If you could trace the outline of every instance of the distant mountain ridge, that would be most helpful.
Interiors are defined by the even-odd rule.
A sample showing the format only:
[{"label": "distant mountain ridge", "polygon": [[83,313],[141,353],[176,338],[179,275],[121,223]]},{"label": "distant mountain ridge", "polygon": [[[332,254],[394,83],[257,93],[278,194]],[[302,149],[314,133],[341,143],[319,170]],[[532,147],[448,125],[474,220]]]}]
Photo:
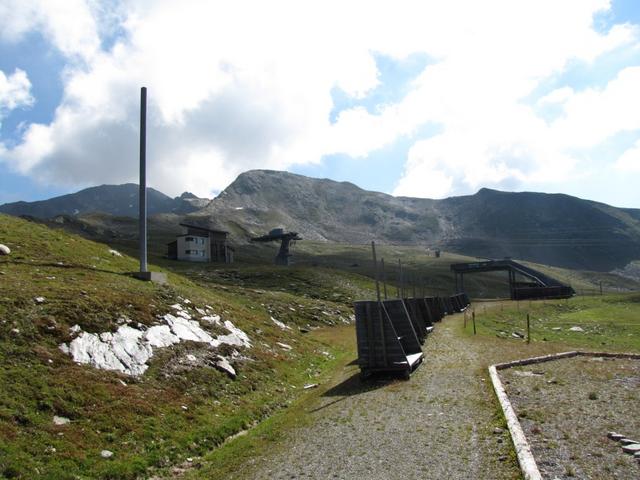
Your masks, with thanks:
[{"label": "distant mountain ridge", "polygon": [[632,261],[640,258],[640,210],[619,208],[562,194],[504,192],[483,188],[475,194],[438,200],[394,196],[364,190],[351,183],[311,178],[285,172],[254,170],[242,174],[205,208],[195,213],[215,220],[217,224],[230,230],[254,234],[265,233],[269,228],[280,226],[297,231],[306,239],[336,242],[361,243],[373,240],[399,244],[420,244],[478,257],[495,258],[511,257],[564,267],[608,271],[625,266]]},{"label": "distant mountain ridge", "polygon": [[[80,215],[89,213],[100,212],[118,216],[138,217],[138,185],[130,183],[119,185],[104,185],[87,188],[75,193],[64,195],[41,201],[29,202],[17,202],[0,205],[0,212],[17,216],[26,215],[44,219],[60,215]],[[211,200],[199,198],[188,192],[183,193],[180,197],[172,198],[152,188],[147,188],[147,210],[150,215],[158,213],[167,213],[186,214],[204,207]]]},{"label": "distant mountain ridge", "polygon": [[[438,200],[394,196],[362,189],[352,183],[312,178],[281,171],[255,170],[243,173],[213,200],[201,199],[186,193],[174,199],[149,188],[149,214],[178,214],[161,220],[168,232],[179,219],[208,224],[232,232],[235,242],[243,242],[276,227],[297,231],[307,240],[347,243],[363,243],[374,240],[386,243],[423,245],[478,257],[495,258],[510,257],[569,268],[605,271],[623,268],[631,262],[640,260],[640,210],[619,208],[566,195],[525,192],[517,193],[482,189],[475,194]],[[0,206],[0,212],[45,218],[60,214],[88,213],[93,208],[113,215],[137,217],[137,185],[127,184],[119,186],[102,186],[40,202],[20,202]],[[110,230],[117,228],[118,219],[110,219]]]}]

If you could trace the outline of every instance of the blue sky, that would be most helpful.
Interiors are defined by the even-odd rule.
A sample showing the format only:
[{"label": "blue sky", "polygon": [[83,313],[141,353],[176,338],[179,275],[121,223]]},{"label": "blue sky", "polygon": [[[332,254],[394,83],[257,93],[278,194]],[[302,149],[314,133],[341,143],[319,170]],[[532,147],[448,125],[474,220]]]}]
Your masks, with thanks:
[{"label": "blue sky", "polygon": [[373,4],[367,6],[367,22],[361,22],[362,9],[331,1],[303,7],[291,1],[270,9],[258,2],[240,2],[237,6],[184,1],[179,7],[132,0],[102,4],[72,0],[61,6],[49,2],[0,0],[0,19],[6,27],[0,35],[0,203],[48,198],[92,185],[136,181],[138,91],[141,85],[149,86],[149,184],[173,196],[187,190],[202,196],[214,196],[241,172],[253,168],[271,168],[354,183],[364,188],[395,194],[434,198],[474,193],[481,187],[566,193],[626,207],[640,207],[640,115],[640,62],[640,3],[633,1],[585,0],[550,2],[452,2],[449,6],[411,0],[395,11]]}]

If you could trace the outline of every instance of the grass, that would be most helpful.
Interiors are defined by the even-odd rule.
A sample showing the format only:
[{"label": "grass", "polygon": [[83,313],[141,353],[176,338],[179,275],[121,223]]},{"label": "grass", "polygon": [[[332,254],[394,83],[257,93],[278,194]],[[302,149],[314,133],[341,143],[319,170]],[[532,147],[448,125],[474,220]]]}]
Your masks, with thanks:
[{"label": "grass", "polygon": [[[273,249],[251,250],[247,262],[226,266],[185,264],[152,257],[153,269],[168,273],[169,286],[140,282],[126,274],[138,268],[135,259],[112,255],[107,245],[0,214],[0,240],[13,250],[9,257],[0,257],[0,363],[0,478],[80,478],[127,479],[166,474],[190,458],[202,468],[188,471],[187,476],[221,479],[239,465],[240,459],[269,450],[287,430],[305,420],[304,408],[326,388],[303,391],[304,383],[328,383],[333,371],[355,356],[352,327],[320,328],[350,321],[352,300],[374,297],[370,247],[300,242],[295,251],[296,266],[284,269],[257,263],[274,253]],[[188,343],[156,352],[144,377],[134,378],[75,364],[58,347],[71,339],[68,329],[76,323],[89,332],[115,331],[122,315],[148,326],[185,297],[198,306],[210,305],[213,310],[247,332],[255,347],[245,352],[252,360],[235,364],[239,376],[234,380],[207,365],[186,368],[183,359],[189,354],[204,354],[202,345]],[[527,311],[531,312],[534,343],[543,341],[615,350],[640,350],[637,320],[640,302],[634,295],[608,295],[601,297],[583,297],[560,302],[533,302]],[[378,256],[387,259],[388,293],[393,296],[398,279],[397,258],[402,259],[408,290],[418,280],[417,294],[449,294],[454,287],[449,265],[469,258],[445,253],[436,259],[416,247],[378,246]],[[477,310],[479,334],[486,337],[521,328],[525,305],[494,301]],[[507,287],[503,277],[481,274],[466,281],[468,288],[483,295],[497,295]],[[53,425],[53,415],[68,417],[72,422],[62,426]],[[280,330],[269,317],[288,323],[292,330]],[[249,428],[249,433],[219,447],[231,436]],[[294,346],[290,354],[276,347],[276,341]],[[582,325],[586,333],[570,332],[567,326]],[[99,456],[104,448],[115,453],[110,460]],[[34,297],[45,297],[44,303],[35,302]],[[583,278],[584,285],[594,285]]]},{"label": "grass", "polygon": [[246,467],[250,460],[278,448],[283,448],[287,433],[292,429],[305,425],[310,421],[310,417],[307,413],[308,407],[316,402],[331,386],[338,382],[341,377],[342,373],[335,373],[338,368],[354,358],[356,348],[353,328],[348,326],[325,328],[315,331],[311,335],[328,349],[338,347],[338,354],[330,360],[333,368],[327,370],[326,374],[315,380],[321,383],[319,388],[309,390],[295,401],[285,410],[280,411],[259,424],[244,435],[234,439],[223,448],[215,450],[201,459],[199,465],[185,475],[185,479],[192,479],[227,478],[242,467]]},{"label": "grass", "polygon": [[[244,273],[247,285],[234,285],[232,280],[190,272],[168,270],[169,287],[137,281],[125,273],[138,269],[134,259],[112,255],[106,246],[25,221],[0,215],[0,239],[12,249],[12,256],[0,258],[0,360],[3,366],[0,376],[0,478],[74,478],[131,479],[163,472],[189,458],[197,458],[217,448],[226,438],[271,416],[296,400],[305,385],[332,370],[342,351],[339,345],[329,345],[295,328],[296,324],[312,328],[348,320],[350,310],[349,300],[356,292],[366,296],[370,281],[351,274],[329,286],[326,272],[292,290],[289,277],[279,277],[275,266]],[[242,353],[251,357],[251,361],[237,363],[238,378],[234,380],[207,365],[183,369],[185,355],[200,352],[202,346],[191,342],[157,352],[144,376],[135,378],[74,364],[57,346],[70,340],[69,328],[77,323],[88,332],[115,331],[119,317],[126,316],[148,326],[186,297],[197,306],[207,305],[248,333],[255,347]],[[270,319],[271,315],[290,324],[294,328],[282,332]],[[69,418],[71,423],[61,426],[53,425],[53,415]],[[288,353],[274,346],[277,341],[294,346]],[[105,449],[114,452],[112,459],[103,459],[99,453]],[[264,284],[271,267],[275,284]],[[326,284],[320,296],[316,287]],[[44,304],[33,300],[42,295]]]},{"label": "grass", "polygon": [[[571,348],[582,348],[594,350],[640,352],[640,294],[636,293],[578,297],[565,300],[528,301],[516,302],[507,301],[499,302],[483,302],[474,304],[473,309],[476,314],[476,325],[478,334],[496,336],[507,341],[524,341],[513,337],[513,332],[526,337],[526,317],[529,313],[532,342],[550,342],[559,343]],[[472,335],[471,311],[467,315],[467,332]]]}]

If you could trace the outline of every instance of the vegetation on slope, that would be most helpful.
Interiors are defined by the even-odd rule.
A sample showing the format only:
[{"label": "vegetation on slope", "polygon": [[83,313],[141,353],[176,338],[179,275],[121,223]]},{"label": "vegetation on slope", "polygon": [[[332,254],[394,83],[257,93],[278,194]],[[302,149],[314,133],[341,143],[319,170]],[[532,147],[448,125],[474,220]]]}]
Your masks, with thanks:
[{"label": "vegetation on slope", "polygon": [[[601,351],[623,351],[640,352],[640,294],[636,293],[578,297],[562,300],[507,302],[483,302],[474,304],[472,310],[476,315],[476,330],[478,334],[494,336],[516,342],[522,341],[513,335],[526,336],[526,317],[528,313],[530,320],[531,338],[533,342],[551,342],[560,343],[570,348],[587,349]],[[467,332],[472,333],[471,310],[467,315]]]},{"label": "vegetation on slope", "polygon": [[[221,444],[227,437],[249,427],[289,403],[301,393],[303,384],[317,381],[341,356],[341,348],[324,344],[302,333],[296,324],[306,329],[348,320],[351,309],[345,299],[353,294],[337,285],[339,296],[321,300],[312,297],[313,290],[297,295],[266,286],[260,289],[237,287],[232,290],[205,277],[194,280],[169,272],[169,286],[140,282],[125,274],[138,268],[135,260],[110,254],[108,246],[0,214],[0,239],[12,249],[12,255],[0,258],[0,361],[3,367],[0,377],[0,475],[9,478],[136,478],[184,464]],[[115,331],[122,316],[148,326],[177,303],[184,303],[187,298],[193,307],[208,305],[225,320],[230,320],[249,335],[254,347],[241,351],[242,358],[233,361],[238,375],[235,380],[207,363],[208,347],[190,342],[155,352],[148,371],[139,379],[74,363],[58,346],[70,340],[70,327],[76,324],[89,332]],[[280,321],[291,322],[291,330],[281,330],[269,317],[281,315]],[[53,416],[69,418],[70,424],[54,425]],[[361,278],[359,289],[371,291],[370,281]],[[112,458],[102,458],[101,450],[114,452]],[[279,347],[276,341],[292,346],[291,350]]]}]

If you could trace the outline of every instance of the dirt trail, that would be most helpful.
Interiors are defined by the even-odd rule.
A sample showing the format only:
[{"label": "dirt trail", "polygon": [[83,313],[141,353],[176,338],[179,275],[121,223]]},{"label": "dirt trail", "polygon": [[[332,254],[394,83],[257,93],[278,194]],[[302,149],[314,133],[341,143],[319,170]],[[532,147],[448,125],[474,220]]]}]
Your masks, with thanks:
[{"label": "dirt trail", "polygon": [[507,341],[497,345],[494,339],[468,338],[461,331],[461,316],[457,315],[440,322],[424,346],[425,362],[412,376],[410,381],[382,379],[361,383],[356,365],[345,368],[345,380],[329,390],[308,410],[313,419],[309,425],[288,432],[280,445],[267,455],[248,461],[233,478],[274,479],[487,479],[493,480],[519,478],[519,472],[507,432],[497,434],[492,431],[499,424],[498,409],[486,371],[487,364],[522,355],[519,345]]}]

